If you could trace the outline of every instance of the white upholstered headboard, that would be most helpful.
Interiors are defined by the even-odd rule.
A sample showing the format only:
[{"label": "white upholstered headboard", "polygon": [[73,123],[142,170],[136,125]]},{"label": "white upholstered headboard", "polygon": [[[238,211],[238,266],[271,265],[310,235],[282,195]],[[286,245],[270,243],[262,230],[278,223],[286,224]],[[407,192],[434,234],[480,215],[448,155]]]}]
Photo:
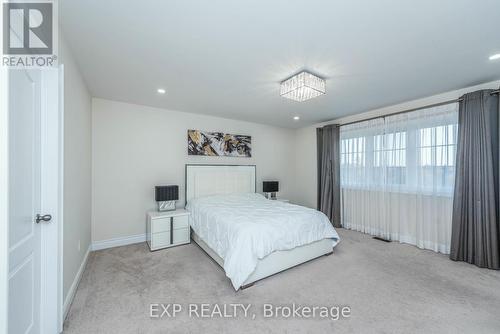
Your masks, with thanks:
[{"label": "white upholstered headboard", "polygon": [[186,164],[185,178],[186,204],[189,200],[194,198],[212,195],[238,193],[251,193],[256,192],[256,165],[214,165]]}]

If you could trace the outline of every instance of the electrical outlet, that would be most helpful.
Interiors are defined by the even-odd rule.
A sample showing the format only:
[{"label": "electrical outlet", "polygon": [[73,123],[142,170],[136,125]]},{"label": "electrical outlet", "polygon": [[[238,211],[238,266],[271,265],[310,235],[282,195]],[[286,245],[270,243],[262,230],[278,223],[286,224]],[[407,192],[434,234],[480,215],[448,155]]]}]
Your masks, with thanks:
[{"label": "electrical outlet", "polygon": [[78,240],[78,251],[82,250],[81,249],[81,242],[82,241]]}]

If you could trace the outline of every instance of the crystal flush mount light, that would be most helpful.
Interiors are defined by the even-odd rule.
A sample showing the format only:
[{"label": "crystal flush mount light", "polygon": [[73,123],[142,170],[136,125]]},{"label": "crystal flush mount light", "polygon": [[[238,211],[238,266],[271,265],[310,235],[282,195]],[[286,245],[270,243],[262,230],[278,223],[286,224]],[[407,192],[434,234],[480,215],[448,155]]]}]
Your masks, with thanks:
[{"label": "crystal flush mount light", "polygon": [[280,95],[286,98],[301,102],[317,97],[326,93],[326,84],[324,79],[305,71],[303,71],[285,80],[281,83]]}]

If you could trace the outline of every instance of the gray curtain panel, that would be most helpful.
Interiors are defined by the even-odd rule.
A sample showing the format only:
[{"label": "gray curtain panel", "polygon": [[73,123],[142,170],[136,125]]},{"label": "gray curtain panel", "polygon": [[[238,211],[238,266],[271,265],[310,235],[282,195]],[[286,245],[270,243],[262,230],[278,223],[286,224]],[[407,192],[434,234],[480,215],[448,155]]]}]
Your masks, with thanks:
[{"label": "gray curtain panel", "polygon": [[322,170],[322,163],[323,141],[323,128],[317,128],[316,130],[317,146],[317,209],[320,210],[321,204],[321,194],[322,188],[321,184],[322,184],[321,180]]},{"label": "gray curtain panel", "polygon": [[324,212],[335,227],[341,227],[340,202],[340,129],[338,125],[329,125],[322,128],[317,128],[317,144],[318,188],[318,210]]},{"label": "gray curtain panel", "polygon": [[459,122],[456,173],[452,223],[452,234],[450,258],[457,261],[464,261],[482,267],[494,269],[500,269],[499,216],[499,107],[498,95],[491,95],[491,90],[483,90],[464,95],[459,107]]}]

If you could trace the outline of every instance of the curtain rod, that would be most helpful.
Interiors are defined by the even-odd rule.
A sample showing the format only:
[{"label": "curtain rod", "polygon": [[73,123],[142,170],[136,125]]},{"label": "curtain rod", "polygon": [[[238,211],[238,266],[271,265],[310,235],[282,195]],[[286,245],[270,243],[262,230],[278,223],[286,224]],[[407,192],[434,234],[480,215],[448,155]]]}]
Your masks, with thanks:
[{"label": "curtain rod", "polygon": [[[428,108],[435,107],[439,106],[453,103],[457,103],[463,101],[463,98],[457,98],[459,99],[455,99],[442,102],[433,104],[431,104],[419,107],[405,110],[381,116],[372,117],[356,121],[340,124],[337,125],[337,127],[363,122],[381,118],[385,118],[387,116],[391,116],[406,113],[415,111]],[[500,88],[499,90],[495,90],[490,93],[490,95],[500,94]]]}]

